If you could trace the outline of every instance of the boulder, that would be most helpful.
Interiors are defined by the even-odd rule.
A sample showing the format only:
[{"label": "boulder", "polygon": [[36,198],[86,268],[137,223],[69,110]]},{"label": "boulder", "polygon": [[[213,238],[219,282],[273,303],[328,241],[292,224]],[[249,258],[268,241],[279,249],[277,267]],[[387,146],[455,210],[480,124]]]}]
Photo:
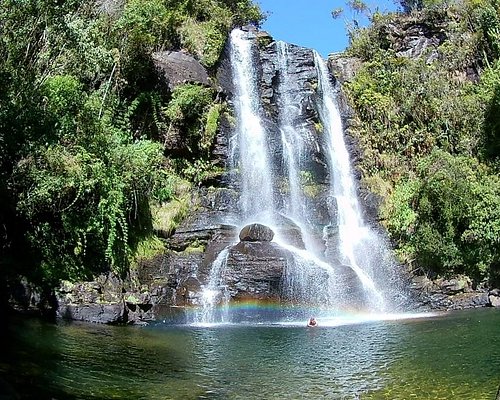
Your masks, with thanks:
[{"label": "boulder", "polygon": [[490,293],[488,297],[489,303],[490,306],[495,307],[500,307],[500,296],[496,295]]},{"label": "boulder", "polygon": [[255,242],[271,242],[274,236],[274,233],[271,228],[261,224],[257,223],[253,223],[244,227],[240,232],[239,237],[240,241]]},{"label": "boulder", "polygon": [[180,51],[163,51],[153,53],[152,56],[153,62],[156,68],[163,74],[167,81],[170,90],[173,90],[175,87],[185,83],[198,83],[204,85],[209,85],[209,81],[207,72],[200,62],[188,53]]},{"label": "boulder", "polygon": [[472,289],[472,283],[470,279],[466,276],[460,275],[450,279],[442,281],[440,285],[441,291],[445,294],[449,294],[447,295],[466,292],[470,292]]}]

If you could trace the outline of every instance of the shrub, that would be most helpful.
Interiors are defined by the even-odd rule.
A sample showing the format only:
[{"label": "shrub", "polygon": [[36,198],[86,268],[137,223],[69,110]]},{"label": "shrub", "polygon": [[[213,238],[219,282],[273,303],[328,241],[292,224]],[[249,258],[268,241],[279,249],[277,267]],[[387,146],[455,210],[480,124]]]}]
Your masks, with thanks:
[{"label": "shrub", "polygon": [[488,168],[472,158],[463,156],[453,156],[441,150],[437,150],[419,162],[415,179],[403,181],[397,184],[384,212],[391,237],[399,243],[400,253],[406,260],[414,258],[418,265],[426,270],[441,274],[466,273],[480,281],[499,269],[500,255],[498,249],[500,234],[500,189],[498,176],[490,172]]}]

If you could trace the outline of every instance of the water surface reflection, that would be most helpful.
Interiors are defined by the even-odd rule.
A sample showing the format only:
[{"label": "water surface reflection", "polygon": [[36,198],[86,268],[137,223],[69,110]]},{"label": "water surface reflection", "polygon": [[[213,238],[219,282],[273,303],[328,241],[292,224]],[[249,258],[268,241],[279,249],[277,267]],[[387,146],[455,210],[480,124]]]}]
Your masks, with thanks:
[{"label": "water surface reflection", "polygon": [[455,313],[437,318],[396,321],[376,321],[360,324],[308,329],[297,326],[253,325],[229,325],[209,328],[165,325],[144,328],[73,324],[53,325],[34,320],[13,321],[9,326],[9,345],[1,355],[0,372],[5,384],[13,388],[22,398],[89,399],[262,399],[326,398],[331,399],[406,399],[412,397],[423,399],[455,398],[464,399],[493,399],[500,380],[500,310],[489,309]]}]

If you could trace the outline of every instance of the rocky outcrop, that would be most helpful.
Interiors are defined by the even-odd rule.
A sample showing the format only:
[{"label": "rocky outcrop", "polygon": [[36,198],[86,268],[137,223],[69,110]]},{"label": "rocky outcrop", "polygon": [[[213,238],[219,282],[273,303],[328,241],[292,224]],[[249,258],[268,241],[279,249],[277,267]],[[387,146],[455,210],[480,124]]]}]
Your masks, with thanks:
[{"label": "rocky outcrop", "polygon": [[415,297],[419,299],[420,305],[425,308],[429,308],[435,310],[453,310],[491,306],[495,306],[495,291],[489,291],[483,287],[474,288],[471,279],[463,275],[459,275],[448,279],[440,278],[433,280],[425,276],[416,276],[412,278],[411,287],[415,293]]},{"label": "rocky outcrop", "polygon": [[447,26],[447,22],[439,23],[427,23],[423,21],[409,19],[403,23],[386,25],[385,29],[387,40],[394,44],[393,47],[397,55],[410,58],[417,58],[425,55],[428,63],[432,62],[438,55],[437,49],[447,38],[446,30]]},{"label": "rocky outcrop", "polygon": [[126,322],[124,316],[124,303],[109,304],[83,303],[81,304],[60,304],[57,310],[56,316],[63,319],[96,323],[117,324],[117,323]]},{"label": "rocky outcrop", "polygon": [[25,276],[21,276],[16,279],[12,279],[7,281],[5,290],[8,294],[6,300],[12,310],[25,314],[42,315],[51,316],[56,306],[55,298],[49,291],[49,293],[43,290],[32,283]]},{"label": "rocky outcrop", "polygon": [[279,299],[280,295],[280,284],[286,264],[287,255],[285,251],[275,244],[267,241],[263,242],[242,241],[230,249],[228,256],[225,277],[225,283],[232,298],[236,299]]},{"label": "rocky outcrop", "polygon": [[362,62],[359,58],[355,57],[350,57],[342,53],[335,53],[328,56],[328,67],[333,76],[342,84],[352,81],[358,71],[362,67]]},{"label": "rocky outcrop", "polygon": [[[318,79],[314,61],[313,50],[293,45],[288,45],[286,50],[288,55],[287,70],[291,77],[288,81],[287,94],[280,92],[280,83],[284,78],[280,70],[278,48],[277,42],[273,42],[260,49],[258,56],[262,71],[261,84],[261,98],[265,113],[264,118],[271,142],[270,146],[272,153],[273,165],[280,165],[282,161],[281,147],[277,144],[281,142],[281,133],[278,127],[278,111],[282,106],[283,96],[287,95],[292,97],[294,102],[297,106],[297,112],[294,123],[302,133],[305,148],[303,169],[314,172],[314,182],[323,183],[327,182],[327,175],[325,154],[321,150],[324,146],[317,110],[315,106],[316,100]],[[278,169],[276,173],[283,173],[283,169]]]},{"label": "rocky outcrop", "polygon": [[111,324],[116,323],[126,322],[125,313],[125,306],[123,300],[123,284],[121,280],[112,274],[98,276],[95,281],[78,283],[62,282],[56,293],[56,299],[57,303],[56,316],[65,319]]},{"label": "rocky outcrop", "polygon": [[162,51],[151,54],[155,66],[164,77],[170,90],[173,90],[176,86],[187,83],[196,83],[204,85],[209,85],[209,81],[207,72],[203,66],[191,55],[185,52],[179,51]]},{"label": "rocky outcrop", "polygon": [[489,291],[488,296],[489,305],[493,307],[500,307],[500,289],[494,289]]}]

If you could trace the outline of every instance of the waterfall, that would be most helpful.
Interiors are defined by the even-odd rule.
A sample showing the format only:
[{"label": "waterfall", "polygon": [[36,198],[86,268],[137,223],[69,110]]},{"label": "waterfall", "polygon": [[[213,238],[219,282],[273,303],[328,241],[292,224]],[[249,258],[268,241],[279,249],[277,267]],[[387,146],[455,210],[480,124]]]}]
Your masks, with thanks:
[{"label": "waterfall", "polygon": [[380,262],[375,256],[380,252],[374,250],[383,245],[376,235],[363,221],[361,209],[356,192],[349,154],[346,147],[340,113],[334,97],[334,92],[325,63],[318,53],[314,52],[315,63],[318,73],[320,100],[319,111],[321,120],[328,136],[326,151],[328,156],[330,177],[330,186],[331,196],[335,199],[337,212],[337,221],[333,221],[333,231],[337,230],[337,238],[336,245],[338,250],[339,262],[348,266],[353,269],[366,289],[374,296],[370,298],[374,306],[379,309],[385,309],[384,300],[380,292],[375,286],[373,279],[375,263]]},{"label": "waterfall", "polygon": [[237,140],[232,142],[239,148],[230,150],[231,158],[230,163],[233,168],[238,168],[241,179],[241,192],[240,201],[243,220],[261,214],[271,215],[274,208],[271,166],[266,135],[260,116],[261,112],[260,97],[258,91],[258,80],[252,57],[252,41],[244,37],[245,33],[240,30],[233,30],[230,39],[230,58],[233,71],[233,83],[235,88],[234,105],[237,123],[236,130]]},{"label": "waterfall", "polygon": [[[239,223],[260,222],[272,228],[276,234],[273,242],[288,254],[281,284],[282,296],[296,304],[311,304],[333,308],[361,303],[373,310],[383,311],[387,304],[386,293],[391,291],[392,277],[387,248],[381,238],[364,222],[352,170],[334,90],[325,63],[317,53],[313,51],[314,65],[310,62],[305,68],[310,68],[310,75],[318,82],[317,87],[311,84],[309,92],[316,102],[315,106],[323,132],[317,133],[301,107],[301,87],[294,81],[288,44],[276,41],[275,79],[273,86],[277,126],[269,127],[262,121],[264,113],[260,90],[260,76],[256,61],[258,50],[253,33],[234,29],[230,38],[230,56],[234,93],[232,98],[236,119],[233,136],[230,140],[229,163],[239,180],[240,196],[240,208]],[[221,252],[213,263],[209,278],[202,295],[202,309],[199,322],[213,322],[215,305],[231,300],[224,282],[224,271],[228,262],[230,246]],[[324,197],[309,200],[304,192],[303,175],[312,176],[310,154],[321,151],[326,162],[314,164],[324,170],[322,185]],[[313,219],[311,207],[314,201],[329,201],[330,221],[318,223],[319,218]],[[279,232],[284,219],[299,228],[304,249]],[[321,135],[312,139],[318,148],[307,149],[306,139],[311,143],[311,135]],[[324,239],[325,246],[316,245]],[[224,321],[227,316],[217,315]]]},{"label": "waterfall", "polygon": [[295,87],[289,69],[289,59],[288,44],[279,40],[276,44],[277,52],[277,68],[279,76],[279,105],[280,109],[279,118],[280,135],[282,146],[282,153],[288,186],[288,190],[283,200],[284,206],[283,214],[295,222],[301,230],[302,236],[306,249],[312,251],[314,247],[310,232],[308,217],[308,212],[302,185],[301,175],[306,172],[302,170],[305,147],[304,139],[307,134],[304,126],[299,123],[300,117],[300,106],[297,101],[297,91],[301,89]]},{"label": "waterfall", "polygon": [[[201,308],[195,317],[195,324],[207,324],[215,321],[226,322],[228,318],[228,311],[226,306],[229,300],[229,294],[223,280],[225,267],[226,268],[229,251],[229,246],[219,253],[217,257],[212,264],[207,283],[203,288],[201,294]],[[218,304],[222,304],[222,307],[219,313],[216,312]]]}]

